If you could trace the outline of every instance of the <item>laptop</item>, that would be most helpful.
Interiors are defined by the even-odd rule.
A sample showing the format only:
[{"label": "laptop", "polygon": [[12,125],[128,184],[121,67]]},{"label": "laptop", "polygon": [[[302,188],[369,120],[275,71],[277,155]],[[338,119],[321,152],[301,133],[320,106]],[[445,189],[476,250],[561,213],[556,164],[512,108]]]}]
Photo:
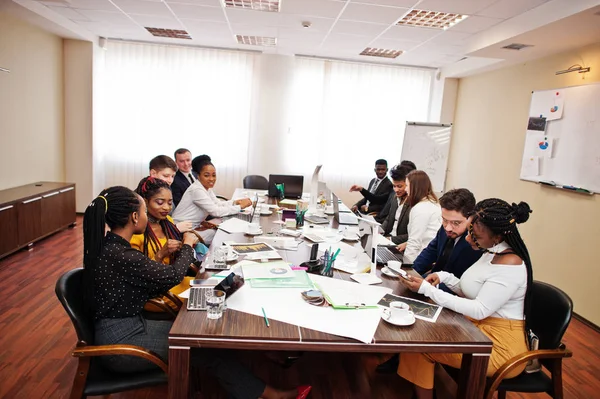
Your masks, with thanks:
[{"label": "laptop", "polygon": [[204,280],[193,280],[194,284],[190,287],[189,296],[187,304],[187,310],[207,310],[206,297],[206,292],[210,290],[223,290],[226,294],[226,299],[230,297],[240,288],[244,285],[244,279],[234,273],[231,273],[220,282],[215,278],[211,278]]},{"label": "laptop", "polygon": [[273,197],[278,197],[279,195],[275,184],[284,184],[284,194],[285,198],[296,199],[302,198],[303,190],[303,184],[304,176],[294,175],[281,175],[269,174],[269,185],[268,196]]},{"label": "laptop", "polygon": [[[401,252],[397,250],[395,246],[381,246],[377,246],[376,260],[377,264],[387,264],[388,261],[396,261],[403,262],[403,256]],[[373,258],[373,239],[371,230],[370,226],[362,229],[358,228],[363,234],[361,238],[361,244],[365,250],[367,254]]]},{"label": "laptop", "polygon": [[254,217],[255,212],[258,205],[258,194],[256,194],[253,203],[252,209],[250,213],[241,212],[236,214],[230,215],[226,217],[227,219],[231,218],[235,218],[248,222],[252,222]]},{"label": "laptop", "polygon": [[358,219],[354,214],[345,212],[340,212],[339,205],[339,200],[335,193],[332,193],[332,200],[335,220],[341,225],[358,225]]}]

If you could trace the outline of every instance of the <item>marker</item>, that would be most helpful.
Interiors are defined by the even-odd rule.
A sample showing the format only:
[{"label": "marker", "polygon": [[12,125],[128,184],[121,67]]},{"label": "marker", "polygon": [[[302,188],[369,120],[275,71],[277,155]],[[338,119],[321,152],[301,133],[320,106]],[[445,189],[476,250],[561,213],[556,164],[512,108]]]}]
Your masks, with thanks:
[{"label": "marker", "polygon": [[267,327],[270,327],[270,324],[265,311],[264,307],[261,307],[264,318],[265,323]]}]

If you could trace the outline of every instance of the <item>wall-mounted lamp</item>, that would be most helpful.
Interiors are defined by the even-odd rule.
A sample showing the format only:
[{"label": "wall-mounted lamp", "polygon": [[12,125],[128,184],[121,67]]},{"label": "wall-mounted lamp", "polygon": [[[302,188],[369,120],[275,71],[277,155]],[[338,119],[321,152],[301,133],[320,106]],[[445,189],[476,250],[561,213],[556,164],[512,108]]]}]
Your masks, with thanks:
[{"label": "wall-mounted lamp", "polygon": [[585,68],[578,64],[575,64],[565,70],[556,71],[554,75],[557,75],[574,72],[583,73],[589,72],[591,68],[587,67]]},{"label": "wall-mounted lamp", "polygon": [[0,67],[0,72],[3,72],[10,73],[10,70],[5,68]]}]

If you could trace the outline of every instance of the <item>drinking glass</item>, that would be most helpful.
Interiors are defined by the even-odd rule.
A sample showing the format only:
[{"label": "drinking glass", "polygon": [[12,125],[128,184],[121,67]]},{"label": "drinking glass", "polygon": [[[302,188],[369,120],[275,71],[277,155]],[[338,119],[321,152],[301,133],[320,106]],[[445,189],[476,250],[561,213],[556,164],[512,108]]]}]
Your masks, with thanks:
[{"label": "drinking glass", "polygon": [[216,266],[220,267],[224,267],[226,263],[228,253],[228,249],[227,246],[219,246],[214,250],[213,255],[213,265]]},{"label": "drinking glass", "polygon": [[225,302],[226,292],[219,290],[206,290],[207,317],[209,319],[218,319],[222,317]]}]

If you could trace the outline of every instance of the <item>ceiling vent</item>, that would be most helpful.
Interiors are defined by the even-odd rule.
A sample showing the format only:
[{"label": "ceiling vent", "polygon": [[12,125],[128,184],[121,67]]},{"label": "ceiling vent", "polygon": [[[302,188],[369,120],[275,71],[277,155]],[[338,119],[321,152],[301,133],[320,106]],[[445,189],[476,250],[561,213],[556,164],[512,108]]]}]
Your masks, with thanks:
[{"label": "ceiling vent", "polygon": [[225,6],[231,8],[238,8],[254,10],[258,11],[275,12],[280,12],[280,0],[224,0]]},{"label": "ceiling vent", "polygon": [[272,37],[252,36],[236,35],[236,39],[239,44],[253,45],[258,46],[276,46],[277,42],[276,38]]},{"label": "ceiling vent", "polygon": [[359,54],[361,55],[378,57],[387,58],[396,58],[404,52],[400,50],[398,50],[380,49],[367,47]]},{"label": "ceiling vent", "polygon": [[398,20],[397,25],[401,25],[430,28],[441,29],[445,30],[453,26],[467,18],[467,15],[448,13],[413,9],[399,21]]},{"label": "ceiling vent", "polygon": [[506,46],[504,46],[501,48],[512,50],[519,50],[530,47],[533,47],[533,45],[522,44],[518,43],[513,43]]},{"label": "ceiling vent", "polygon": [[191,39],[191,36],[184,30],[168,29],[148,27],[144,28],[154,36],[158,37],[162,37],[178,39]]}]

